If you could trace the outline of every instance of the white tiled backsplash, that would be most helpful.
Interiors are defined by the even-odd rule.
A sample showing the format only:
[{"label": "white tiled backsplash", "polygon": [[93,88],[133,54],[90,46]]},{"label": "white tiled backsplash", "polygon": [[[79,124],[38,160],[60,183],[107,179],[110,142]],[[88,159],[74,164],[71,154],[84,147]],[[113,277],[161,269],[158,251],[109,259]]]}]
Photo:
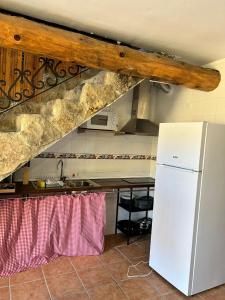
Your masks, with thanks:
[{"label": "white tiled backsplash", "polygon": [[[144,136],[114,136],[114,134],[109,132],[90,132],[90,131],[80,134],[74,131],[56,144],[47,150],[48,152],[61,153],[100,153],[123,154],[137,154],[150,155],[152,139],[153,138]],[[107,159],[103,160],[95,159],[63,159],[64,163],[64,175],[70,178],[74,177],[79,178],[92,178],[115,177],[130,177],[149,176],[150,172],[150,160],[128,160]],[[57,163],[59,159],[45,158],[37,158],[31,161],[30,174],[30,178],[33,179],[52,177],[56,177],[60,175],[60,170],[57,170]],[[21,170],[16,175],[17,180],[21,178]]]}]

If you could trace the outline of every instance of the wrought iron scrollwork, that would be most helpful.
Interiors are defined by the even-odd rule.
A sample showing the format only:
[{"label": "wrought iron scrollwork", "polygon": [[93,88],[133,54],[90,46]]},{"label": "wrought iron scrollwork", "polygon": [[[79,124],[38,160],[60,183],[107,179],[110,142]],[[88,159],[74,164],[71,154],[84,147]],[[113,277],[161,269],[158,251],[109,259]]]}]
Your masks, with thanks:
[{"label": "wrought iron scrollwork", "polygon": [[[88,69],[73,62],[65,67],[62,61],[56,61],[53,59],[42,57],[39,58],[39,62],[40,64],[39,68],[32,73],[33,70],[26,69],[24,65],[24,53],[22,57],[21,69],[15,68],[14,73],[15,77],[8,87],[6,80],[0,80],[0,92],[2,96],[0,99],[0,114],[34,97],[39,95],[48,90],[72,78],[77,76]],[[27,85],[26,87],[19,91],[16,88],[18,83]]]}]

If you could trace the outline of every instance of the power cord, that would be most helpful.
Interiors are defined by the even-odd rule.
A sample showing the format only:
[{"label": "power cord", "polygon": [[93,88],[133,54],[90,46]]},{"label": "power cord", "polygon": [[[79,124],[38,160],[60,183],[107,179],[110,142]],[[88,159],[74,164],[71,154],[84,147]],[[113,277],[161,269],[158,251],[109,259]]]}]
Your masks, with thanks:
[{"label": "power cord", "polygon": [[133,264],[128,267],[127,276],[129,278],[143,278],[148,276],[151,275],[152,271],[153,273],[153,269],[149,270],[151,271],[145,274],[133,275],[129,275],[130,269],[131,267],[135,267],[141,264],[141,263],[148,264],[148,262],[141,261],[136,264],[134,266]]},{"label": "power cord", "polygon": [[[130,268],[135,267],[142,263],[147,264],[148,264],[148,261],[139,261],[139,262],[134,265],[135,264],[133,264],[129,266],[128,267],[127,274],[127,278],[144,278],[152,274],[153,270],[154,269],[149,270],[151,271],[145,274],[133,275],[129,275],[130,269]],[[127,259],[127,257],[121,252],[119,248],[122,246],[116,246],[113,248],[117,249],[117,250],[123,257]]]}]

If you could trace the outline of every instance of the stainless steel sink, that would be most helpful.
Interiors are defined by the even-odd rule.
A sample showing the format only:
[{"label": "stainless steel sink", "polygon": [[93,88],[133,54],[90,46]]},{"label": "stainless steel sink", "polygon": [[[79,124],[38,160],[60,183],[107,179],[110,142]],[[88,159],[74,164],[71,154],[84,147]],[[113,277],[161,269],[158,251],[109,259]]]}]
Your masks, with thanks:
[{"label": "stainless steel sink", "polygon": [[89,187],[96,187],[100,186],[100,185],[91,180],[87,179],[82,180],[80,179],[75,179],[73,180],[65,180],[63,185],[55,184],[52,186],[46,186],[45,188],[41,188],[37,186],[37,182],[32,182],[33,187],[36,189],[63,189],[72,188]]},{"label": "stainless steel sink", "polygon": [[75,187],[73,188],[82,187],[97,187],[100,185],[91,180],[85,180],[87,179],[81,180],[76,179],[74,180],[66,180],[65,183],[65,187],[71,188]]},{"label": "stainless steel sink", "polygon": [[62,189],[66,188],[65,184],[61,185],[56,183],[52,185],[47,185],[47,186],[42,188],[38,186],[36,181],[34,182],[33,180],[31,183],[34,188],[37,189],[43,189],[41,190],[46,189]]}]

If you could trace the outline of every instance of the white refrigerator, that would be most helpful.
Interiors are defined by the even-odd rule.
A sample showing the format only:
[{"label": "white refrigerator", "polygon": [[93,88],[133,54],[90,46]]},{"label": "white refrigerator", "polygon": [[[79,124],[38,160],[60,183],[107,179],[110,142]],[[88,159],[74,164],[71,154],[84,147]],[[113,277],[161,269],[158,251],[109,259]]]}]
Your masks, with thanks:
[{"label": "white refrigerator", "polygon": [[213,124],[202,122],[192,123],[160,123],[157,157],[152,231],[149,264],[152,268],[169,282],[186,295],[192,295],[225,283],[225,125]]}]

